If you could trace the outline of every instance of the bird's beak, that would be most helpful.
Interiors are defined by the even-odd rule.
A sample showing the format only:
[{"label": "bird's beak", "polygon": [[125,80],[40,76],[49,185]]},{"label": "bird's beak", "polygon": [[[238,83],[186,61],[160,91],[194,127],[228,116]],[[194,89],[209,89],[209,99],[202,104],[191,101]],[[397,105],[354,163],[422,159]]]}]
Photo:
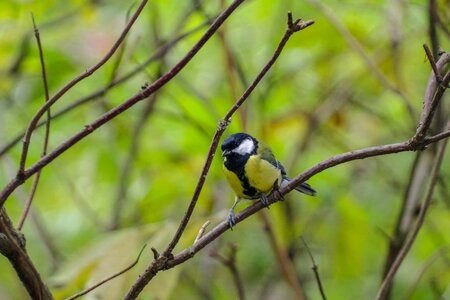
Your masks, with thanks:
[{"label": "bird's beak", "polygon": [[231,153],[231,151],[229,150],[224,150],[222,153],[222,157],[224,157]]}]

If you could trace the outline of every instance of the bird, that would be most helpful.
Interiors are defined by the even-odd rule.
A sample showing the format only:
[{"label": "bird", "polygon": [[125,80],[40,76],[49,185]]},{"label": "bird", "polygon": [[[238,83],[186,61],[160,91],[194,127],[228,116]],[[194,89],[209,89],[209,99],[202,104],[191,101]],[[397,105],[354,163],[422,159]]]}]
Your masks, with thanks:
[{"label": "bird", "polygon": [[[283,182],[288,182],[291,180],[287,175],[285,168],[277,159],[269,147],[252,136],[246,133],[234,133],[228,137],[222,142],[221,146],[223,161],[223,168],[227,181],[236,194],[235,201],[229,211],[227,221],[231,229],[236,223],[234,210],[237,204],[243,199],[256,200],[260,199],[261,203],[266,207],[269,207],[268,195],[279,188]],[[313,197],[317,193],[308,183],[304,182],[295,187],[295,190]]]}]

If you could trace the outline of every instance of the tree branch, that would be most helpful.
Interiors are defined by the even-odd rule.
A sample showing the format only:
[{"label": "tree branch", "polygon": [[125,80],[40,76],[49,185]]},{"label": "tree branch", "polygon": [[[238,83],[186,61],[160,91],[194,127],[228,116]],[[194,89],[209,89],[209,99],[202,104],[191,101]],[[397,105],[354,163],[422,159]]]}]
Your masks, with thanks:
[{"label": "tree branch", "polygon": [[[187,225],[195,207],[210,167],[221,136],[230,122],[233,114],[248,98],[252,92],[280,55],[282,50],[291,36],[296,32],[301,30],[313,24],[315,22],[310,20],[301,23],[301,19],[292,20],[292,15],[289,11],[288,16],[288,27],[272,57],[257,76],[250,86],[246,89],[242,95],[219,123],[218,127],[212,140],[205,163],[198,181],[192,198],[177,231],[171,241],[161,255],[156,259],[152,263],[141,275],[128,292],[125,299],[135,299],[154,276],[161,270],[166,269],[172,260],[172,252],[182,235]],[[219,17],[219,18],[225,14],[229,14],[244,0],[235,0]],[[216,20],[211,27],[218,21]]]},{"label": "tree branch", "polygon": [[43,281],[40,275],[25,250],[25,239],[19,232],[15,231],[8,216],[7,215],[5,209],[0,209],[0,253],[7,258],[15,270],[23,285],[32,299],[41,299],[45,300],[54,299],[48,288]]},{"label": "tree branch", "polygon": [[439,174],[440,167],[442,162],[448,140],[448,138],[440,143],[438,149],[437,153],[432,169],[431,173],[431,177],[428,189],[425,198],[422,205],[416,222],[404,244],[393,263],[392,264],[390,269],[383,281],[377,293],[376,300],[384,299],[386,294],[389,290],[392,282],[396,273],[407,254],[411,248],[415,240],[424,221],[426,213],[430,205],[432,198],[434,190],[435,185],[437,181]]}]

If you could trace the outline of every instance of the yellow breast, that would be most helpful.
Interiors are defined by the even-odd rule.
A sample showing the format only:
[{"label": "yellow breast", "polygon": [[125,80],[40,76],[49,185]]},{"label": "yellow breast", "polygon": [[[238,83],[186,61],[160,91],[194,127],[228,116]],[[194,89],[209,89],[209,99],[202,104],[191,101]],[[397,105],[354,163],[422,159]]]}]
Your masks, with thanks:
[{"label": "yellow breast", "polygon": [[274,166],[266,160],[261,159],[260,155],[252,155],[248,160],[245,167],[245,174],[249,181],[250,185],[257,189],[259,192],[263,192],[268,195],[276,184],[278,187],[282,180],[281,171]]},{"label": "yellow breast", "polygon": [[244,189],[237,175],[233,172],[229,170],[224,166],[223,165],[223,169],[228,182],[237,196],[241,198],[247,198],[247,196],[243,193],[244,191]]}]

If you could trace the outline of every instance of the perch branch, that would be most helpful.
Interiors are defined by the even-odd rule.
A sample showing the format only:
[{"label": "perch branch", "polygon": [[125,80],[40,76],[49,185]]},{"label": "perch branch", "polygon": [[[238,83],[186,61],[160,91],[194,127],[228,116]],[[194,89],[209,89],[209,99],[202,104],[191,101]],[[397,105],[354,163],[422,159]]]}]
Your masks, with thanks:
[{"label": "perch branch", "polygon": [[[141,275],[128,292],[125,299],[135,299],[154,276],[161,270],[165,269],[170,262],[172,257],[172,252],[182,235],[187,225],[195,207],[210,167],[221,136],[231,120],[231,117],[234,113],[245,101],[250,95],[264,76],[269,70],[280,55],[282,50],[291,36],[295,33],[313,24],[311,20],[303,22],[299,19],[292,21],[292,16],[290,12],[288,14],[288,27],[272,57],[255,79],[220,122],[213,138],[208,152],[207,157],[190,203],[180,224],[173,238],[161,255],[156,259],[152,263]],[[219,18],[225,14],[229,14],[244,0],[235,0],[219,17]],[[211,25],[214,26],[218,19]]]}]

